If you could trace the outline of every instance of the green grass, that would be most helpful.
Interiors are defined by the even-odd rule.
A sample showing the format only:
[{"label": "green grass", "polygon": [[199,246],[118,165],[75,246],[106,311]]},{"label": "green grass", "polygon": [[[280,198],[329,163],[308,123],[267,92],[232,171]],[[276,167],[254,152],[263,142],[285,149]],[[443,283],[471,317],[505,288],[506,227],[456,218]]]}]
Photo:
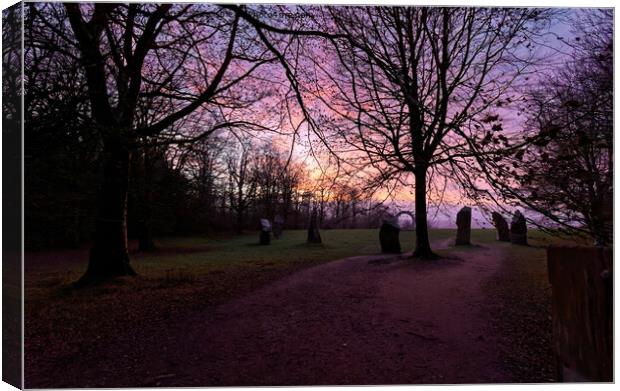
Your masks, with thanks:
[{"label": "green grass", "polygon": [[[289,230],[279,239],[272,239],[271,244],[267,246],[258,246],[258,234],[245,235],[222,239],[213,239],[201,237],[159,239],[157,243],[163,252],[170,255],[140,255],[135,258],[134,265],[138,273],[146,275],[156,275],[170,268],[191,269],[194,273],[201,274],[222,268],[240,266],[252,267],[258,264],[272,263],[270,266],[286,264],[316,264],[350,256],[375,254],[380,253],[378,230],[325,230],[321,232],[323,244],[306,244],[306,230]],[[412,251],[414,244],[414,232],[406,231],[401,233],[401,245],[405,251]],[[443,239],[454,235],[454,230],[432,230],[432,239]],[[205,251],[193,252],[182,252],[189,248],[205,248]],[[175,248],[181,251],[177,254],[171,253]]]},{"label": "green grass", "polygon": [[[184,281],[192,281],[208,278],[214,274],[239,271],[249,273],[253,271],[278,270],[288,269],[293,270],[351,256],[376,254],[381,253],[377,229],[360,229],[356,230],[321,230],[323,245],[306,244],[307,231],[303,230],[287,230],[280,239],[273,239],[269,246],[259,246],[257,233],[217,238],[204,237],[177,237],[161,238],[156,240],[159,251],[151,253],[137,253],[131,254],[132,265],[140,276],[147,279],[162,279],[168,282],[175,280]],[[30,267],[27,254],[26,261],[27,270],[26,287],[33,293],[38,288],[46,288],[69,284],[77,279],[84,273],[87,263],[87,252],[66,252],[55,256],[52,262],[40,261]],[[480,244],[495,242],[495,230],[490,229],[472,230],[472,242]],[[413,251],[415,240],[415,233],[411,231],[404,231],[400,233],[401,246],[404,252]],[[431,229],[430,234],[432,242],[456,237],[454,229]],[[555,240],[537,231],[529,231],[530,241],[534,246],[544,246]],[[441,255],[447,255],[450,250],[436,250]],[[525,249],[516,247],[514,251],[529,251]],[[36,256],[45,258],[45,253],[40,253]]]},{"label": "green grass", "polygon": [[[287,230],[280,239],[272,239],[271,244],[267,246],[258,246],[258,233],[219,238],[201,237],[178,237],[160,238],[155,241],[159,251],[151,253],[135,253],[130,256],[133,267],[140,276],[147,278],[169,278],[177,274],[199,279],[212,273],[241,268],[248,271],[253,269],[299,267],[308,266],[351,256],[376,254],[381,253],[377,229],[361,229],[357,230],[321,230],[323,244],[306,244],[307,230]],[[53,262],[38,262],[33,266],[28,266],[28,255],[26,259],[28,271],[27,287],[33,288],[39,285],[54,285],[54,283],[68,283],[79,278],[85,270],[87,263],[87,253],[82,254],[67,252],[67,255],[55,256]],[[402,231],[400,237],[403,251],[413,251],[415,236],[414,231]],[[431,230],[431,240],[445,239],[456,235],[454,230]],[[39,253],[38,257],[44,257],[45,253]]]}]

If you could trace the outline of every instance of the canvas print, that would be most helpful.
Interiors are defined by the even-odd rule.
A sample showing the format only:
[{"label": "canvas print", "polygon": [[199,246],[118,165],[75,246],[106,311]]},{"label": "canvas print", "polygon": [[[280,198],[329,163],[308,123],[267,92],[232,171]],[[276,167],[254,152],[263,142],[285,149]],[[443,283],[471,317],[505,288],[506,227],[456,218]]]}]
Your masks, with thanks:
[{"label": "canvas print", "polygon": [[283,386],[597,382],[613,382],[613,8],[494,7],[197,3],[22,2],[3,10],[3,380],[20,388]]}]

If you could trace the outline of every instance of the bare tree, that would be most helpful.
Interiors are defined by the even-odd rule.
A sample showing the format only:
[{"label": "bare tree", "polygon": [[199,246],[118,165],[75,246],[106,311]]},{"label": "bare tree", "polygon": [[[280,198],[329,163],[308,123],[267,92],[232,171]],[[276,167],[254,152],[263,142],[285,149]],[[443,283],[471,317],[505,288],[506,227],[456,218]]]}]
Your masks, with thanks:
[{"label": "bare tree", "polygon": [[193,194],[197,202],[196,212],[204,223],[204,229],[210,231],[217,223],[218,200],[226,198],[227,175],[226,156],[227,146],[230,141],[223,135],[217,134],[191,144],[183,148],[180,164],[184,173],[192,182]]},{"label": "bare tree", "polygon": [[29,231],[27,245],[58,244],[77,246],[91,229],[89,216],[93,214],[92,207],[96,192],[94,182],[101,155],[101,145],[88,114],[89,107],[87,90],[80,66],[75,59],[78,52],[63,44],[62,37],[71,27],[59,25],[59,32],[52,34],[47,27],[48,20],[54,20],[56,15],[52,11],[45,20],[37,16],[37,5],[33,3],[24,4],[24,106],[24,137],[27,141],[24,146],[25,186],[30,190],[24,195],[25,217],[28,221]]},{"label": "bare tree", "polygon": [[564,39],[570,50],[570,55],[563,66],[556,67],[553,73],[528,89],[522,113],[527,119],[521,134],[525,142],[500,161],[482,160],[471,166],[473,175],[481,176],[494,185],[498,199],[504,203],[512,203],[522,205],[542,216],[544,221],[534,222],[543,228],[549,228],[551,232],[581,234],[591,237],[598,245],[606,245],[612,242],[613,198],[613,12],[609,10],[581,10],[575,17],[573,38]]},{"label": "bare tree", "polygon": [[240,143],[239,147],[229,151],[226,159],[228,170],[228,190],[229,206],[236,216],[236,229],[238,234],[242,234],[244,226],[245,219],[250,208],[255,202],[257,187],[256,176],[253,175],[253,161],[255,158],[255,152],[250,143]]},{"label": "bare tree", "polygon": [[262,217],[274,219],[277,214],[282,214],[284,218],[289,214],[292,201],[292,197],[300,182],[302,168],[298,162],[294,161],[288,153],[280,147],[271,143],[267,143],[256,149],[252,162],[252,173],[257,187],[256,212]]},{"label": "bare tree", "polygon": [[92,119],[94,130],[102,141],[103,169],[94,242],[90,254],[88,270],[78,283],[84,284],[120,275],[133,275],[127,251],[126,212],[129,161],[132,152],[146,145],[193,142],[220,129],[233,127],[266,129],[276,125],[272,120],[256,126],[241,115],[269,95],[264,75],[260,75],[261,67],[273,61],[266,50],[259,45],[233,12],[213,5],[131,4],[67,4],[38,4],[31,8],[36,25],[43,31],[38,41],[29,43],[79,64],[88,95],[87,115]]},{"label": "bare tree", "polygon": [[391,181],[408,185],[410,175],[414,178],[415,190],[416,245],[414,257],[435,258],[429,243],[426,203],[430,171],[440,168],[459,169],[453,162],[460,157],[477,153],[469,145],[480,141],[478,129],[469,134],[463,129],[475,123],[495,126],[493,130],[501,130],[501,126],[493,123],[499,117],[492,111],[503,103],[514,80],[524,72],[532,56],[528,44],[529,37],[543,11],[533,9],[354,7],[324,8],[322,16],[332,32],[330,44],[321,46],[326,55],[317,57],[313,62],[316,74],[308,87],[331,113],[318,124],[326,135],[325,142],[344,143],[338,153],[348,157],[349,163],[373,171],[375,183],[384,186]]}]

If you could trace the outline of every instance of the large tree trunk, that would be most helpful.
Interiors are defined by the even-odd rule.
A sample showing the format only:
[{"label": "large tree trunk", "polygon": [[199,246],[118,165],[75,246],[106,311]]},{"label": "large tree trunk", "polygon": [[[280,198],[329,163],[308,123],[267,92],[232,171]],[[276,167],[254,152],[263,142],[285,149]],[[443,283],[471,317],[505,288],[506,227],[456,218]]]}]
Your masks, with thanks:
[{"label": "large tree trunk", "polygon": [[127,242],[126,215],[130,150],[119,140],[107,140],[104,146],[103,182],[99,191],[98,210],[94,241],[90,253],[88,268],[86,272],[76,284],[80,286],[100,282],[117,276],[136,275],[130,264],[129,260]]},{"label": "large tree trunk", "polygon": [[428,259],[435,259],[439,257],[432,252],[429,239],[427,220],[426,197],[426,170],[418,168],[418,170],[415,175],[415,212],[416,234],[416,247],[413,254],[413,258]]}]

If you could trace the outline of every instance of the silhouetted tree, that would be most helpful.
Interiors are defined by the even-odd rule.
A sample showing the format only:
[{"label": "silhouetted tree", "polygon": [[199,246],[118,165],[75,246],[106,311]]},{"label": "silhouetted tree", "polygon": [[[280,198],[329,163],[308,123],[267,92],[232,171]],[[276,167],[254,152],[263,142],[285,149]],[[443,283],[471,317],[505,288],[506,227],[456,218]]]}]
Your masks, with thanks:
[{"label": "silhouetted tree", "polygon": [[290,211],[293,194],[300,183],[301,171],[301,167],[290,159],[287,153],[272,144],[267,144],[256,149],[252,161],[252,174],[256,183],[257,188],[256,199],[256,213],[260,216],[272,219],[279,213],[286,218]]},{"label": "silhouetted tree", "polygon": [[413,175],[415,186],[416,247],[413,256],[423,258],[435,258],[429,243],[426,205],[429,170],[439,167],[458,169],[452,162],[459,154],[475,154],[468,144],[476,141],[476,134],[467,134],[463,128],[481,119],[505,97],[512,83],[529,64],[523,60],[531,58],[526,41],[543,11],[535,9],[372,7],[330,7],[323,10],[326,31],[333,32],[330,45],[322,45],[325,56],[317,55],[313,62],[320,75],[314,79],[316,88],[309,87],[331,113],[319,125],[323,131],[330,130],[330,136],[324,137],[327,143],[343,142],[350,163],[375,170],[375,184],[382,186],[393,180],[406,184],[408,175]]},{"label": "silhouetted tree", "polygon": [[[48,21],[38,16],[36,4],[25,4],[24,54],[25,116],[24,136],[25,168],[25,225],[27,246],[78,246],[92,230],[98,170],[101,160],[101,143],[88,115],[88,96],[85,81],[79,65],[75,60],[76,52],[63,45],[62,36],[67,32],[68,26],[58,25],[58,34],[51,34],[47,26]],[[54,13],[47,16],[53,20]]]},{"label": "silhouetted tree", "polygon": [[225,214],[226,208],[220,206],[227,201],[227,168],[225,158],[230,145],[229,139],[219,134],[185,146],[180,164],[191,182],[192,186],[192,196],[194,200],[194,213],[200,221],[199,227],[201,232],[213,232],[214,228],[223,229],[225,223],[219,219]]},{"label": "silhouetted tree", "polygon": [[238,234],[242,234],[245,223],[245,219],[251,206],[255,201],[257,185],[256,181],[256,177],[252,175],[252,163],[256,153],[250,143],[240,143],[239,147],[230,151],[226,158],[228,170],[228,195],[230,208],[236,214],[236,230]]},{"label": "silhouetted tree", "polygon": [[250,80],[260,66],[272,61],[261,47],[249,44],[255,39],[244,32],[235,14],[220,7],[207,5],[67,3],[63,4],[36,4],[32,9],[35,26],[40,26],[39,48],[53,52],[55,56],[80,66],[88,99],[88,106],[79,112],[90,119],[93,132],[101,139],[102,178],[98,199],[98,208],[94,239],[90,255],[88,270],[79,282],[85,284],[115,276],[133,274],[128,255],[126,219],[129,167],[132,152],[144,146],[166,143],[188,143],[207,136],[219,129],[238,126],[251,127],[252,123],[234,116],[269,94],[268,90],[260,85],[262,79],[253,79],[253,88],[240,82]]},{"label": "silhouetted tree", "polygon": [[554,73],[529,89],[524,110],[528,120],[523,132],[527,144],[511,153],[509,159],[503,159],[501,163],[481,162],[479,173],[497,188],[504,201],[521,204],[545,217],[548,223],[538,223],[557,232],[586,234],[594,239],[597,244],[606,245],[612,242],[613,195],[613,12],[609,10],[581,10],[574,21],[574,37],[565,39],[566,44],[573,48],[563,67],[555,68]]}]

